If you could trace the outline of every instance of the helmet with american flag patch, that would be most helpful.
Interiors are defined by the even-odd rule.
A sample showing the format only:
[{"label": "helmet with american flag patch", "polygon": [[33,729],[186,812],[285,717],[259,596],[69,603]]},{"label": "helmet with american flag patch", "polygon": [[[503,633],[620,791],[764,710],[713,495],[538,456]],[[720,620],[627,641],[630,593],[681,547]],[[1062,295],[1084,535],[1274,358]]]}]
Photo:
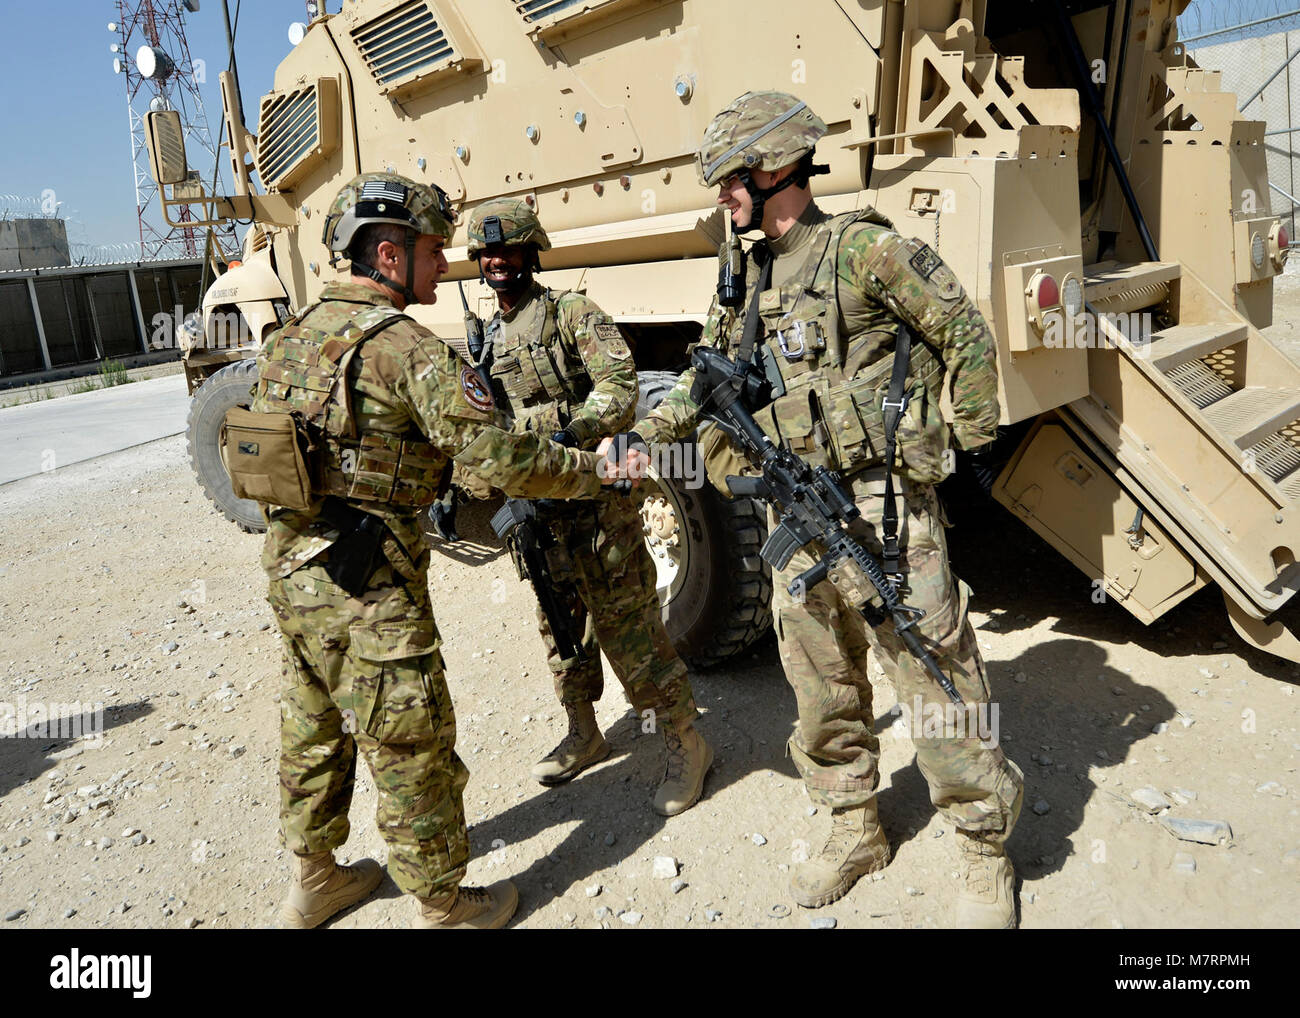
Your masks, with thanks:
[{"label": "helmet with american flag patch", "polygon": [[331,265],[346,254],[359,229],[367,225],[385,223],[407,228],[418,234],[438,235],[449,240],[454,230],[455,213],[445,192],[436,185],[418,183],[396,173],[374,172],[357,175],[340,190],[325,219],[322,241],[331,252]]}]

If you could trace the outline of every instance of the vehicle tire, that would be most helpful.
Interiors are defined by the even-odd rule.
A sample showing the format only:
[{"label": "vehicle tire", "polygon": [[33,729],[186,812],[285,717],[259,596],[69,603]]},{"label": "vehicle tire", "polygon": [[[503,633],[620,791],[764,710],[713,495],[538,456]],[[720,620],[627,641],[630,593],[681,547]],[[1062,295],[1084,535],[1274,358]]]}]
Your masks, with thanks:
[{"label": "vehicle tire", "polygon": [[[758,555],[767,533],[765,508],[753,499],[724,499],[706,480],[702,487],[690,487],[681,476],[664,477],[653,469],[640,490],[645,493],[641,509],[647,544],[655,565],[665,627],[679,653],[694,668],[708,668],[748,648],[770,628],[772,585],[770,566]],[[671,372],[644,372],[639,374],[638,420],[659,403],[678,378]],[[680,443],[669,462],[691,462],[675,457],[693,455],[693,439]]]},{"label": "vehicle tire", "polygon": [[213,373],[198,389],[191,400],[187,425],[187,448],[192,468],[205,495],[224,516],[234,522],[245,532],[260,533],[265,531],[266,523],[256,501],[239,498],[234,494],[221,447],[220,436],[226,413],[232,407],[250,405],[250,391],[258,377],[256,360],[249,359],[230,364]]}]

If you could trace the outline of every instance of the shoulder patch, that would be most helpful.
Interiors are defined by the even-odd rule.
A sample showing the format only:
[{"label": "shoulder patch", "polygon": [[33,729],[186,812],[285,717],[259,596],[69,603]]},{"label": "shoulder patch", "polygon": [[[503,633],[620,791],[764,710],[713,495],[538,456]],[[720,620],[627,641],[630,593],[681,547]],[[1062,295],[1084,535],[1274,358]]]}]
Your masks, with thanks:
[{"label": "shoulder patch", "polygon": [[946,300],[953,300],[962,294],[961,285],[952,272],[928,245],[922,243],[909,260],[909,263],[916,273],[929,283],[937,290],[940,297]]},{"label": "shoulder patch", "polygon": [[475,409],[483,413],[491,413],[494,409],[494,401],[491,393],[476,370],[468,366],[462,366],[460,376],[460,380],[462,392],[468,404]]},{"label": "shoulder patch", "polygon": [[909,261],[914,270],[925,279],[929,280],[941,263],[939,256],[927,245],[923,244],[912,256]]},{"label": "shoulder patch", "polygon": [[601,341],[606,342],[622,339],[622,334],[618,326],[612,323],[599,323],[594,326],[593,330],[597,339]]}]

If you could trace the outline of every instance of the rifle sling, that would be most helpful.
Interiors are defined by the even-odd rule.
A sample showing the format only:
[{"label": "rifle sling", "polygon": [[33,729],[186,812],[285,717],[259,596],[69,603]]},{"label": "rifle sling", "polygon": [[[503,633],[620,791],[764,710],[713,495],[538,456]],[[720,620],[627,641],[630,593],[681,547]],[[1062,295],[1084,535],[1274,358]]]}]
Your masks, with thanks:
[{"label": "rifle sling", "polygon": [[754,350],[760,326],[760,317],[758,311],[761,295],[768,286],[772,275],[772,266],[776,257],[764,242],[754,245],[753,255],[755,260],[760,263],[759,277],[751,295],[738,352],[737,362],[746,365],[751,364]]},{"label": "rifle sling", "polygon": [[896,339],[890,386],[882,407],[882,414],[885,433],[885,484],[883,520],[882,562],[886,575],[898,576],[900,552],[898,540],[899,515],[893,484],[893,476],[897,429],[901,415],[906,408],[905,386],[910,362],[911,332],[906,323],[901,323]]}]

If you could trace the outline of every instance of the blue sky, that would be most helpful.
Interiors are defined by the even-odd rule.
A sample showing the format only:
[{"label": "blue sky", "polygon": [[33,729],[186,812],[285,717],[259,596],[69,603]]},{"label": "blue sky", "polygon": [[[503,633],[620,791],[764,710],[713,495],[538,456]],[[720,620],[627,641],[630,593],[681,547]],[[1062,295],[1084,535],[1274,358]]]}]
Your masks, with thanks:
[{"label": "blue sky", "polygon": [[[125,79],[113,73],[109,45],[118,39],[107,31],[107,23],[118,20],[117,4],[111,0],[72,0],[59,3],[5,1],[1,6],[9,40],[0,74],[5,101],[0,111],[0,193],[36,198],[49,188],[71,217],[70,238],[95,245],[138,240]],[[290,22],[307,20],[303,0],[243,0],[235,42],[245,107],[254,118],[259,96],[271,88],[275,66],[291,48],[286,34]],[[220,0],[201,0],[200,12],[188,15],[186,32],[192,58],[206,63],[206,83],[199,86],[214,137],[219,137],[220,105],[217,74],[226,67],[226,41]],[[202,167],[191,153],[191,165],[210,176],[212,166]],[[239,0],[229,0],[232,17]]]},{"label": "blue sky", "polygon": [[[0,109],[0,193],[37,198],[50,188],[70,219],[70,239],[92,244],[113,244],[138,240],[124,76],[113,74],[108,23],[119,18],[114,0],[68,0],[52,2],[5,0],[2,7],[9,40],[0,74],[5,102]],[[258,98],[270,89],[275,67],[290,48],[286,32],[291,22],[306,20],[304,0],[242,0],[235,44],[247,116],[255,118]],[[221,0],[201,0],[200,12],[187,16],[187,36],[193,59],[205,61],[207,81],[200,88],[213,135],[219,137],[220,109],[217,74],[227,63]],[[1225,18],[1263,16],[1300,5],[1280,0],[1206,0],[1199,4],[1205,24],[1223,24]],[[191,153],[191,165],[210,173]],[[328,9],[337,10],[341,0],[329,0]],[[233,16],[238,0],[228,0]]]}]

